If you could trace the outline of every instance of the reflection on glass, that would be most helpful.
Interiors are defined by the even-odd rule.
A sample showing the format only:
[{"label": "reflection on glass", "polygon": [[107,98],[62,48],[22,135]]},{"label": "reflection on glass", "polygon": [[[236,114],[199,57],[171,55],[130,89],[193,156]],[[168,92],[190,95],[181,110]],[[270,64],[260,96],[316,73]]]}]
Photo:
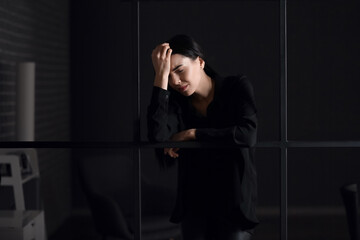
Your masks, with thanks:
[{"label": "reflection on glass", "polygon": [[[169,220],[174,207],[176,199],[177,183],[178,176],[176,171],[178,170],[176,161],[167,162],[169,163],[165,167],[156,155],[154,149],[143,149],[141,152],[141,168],[142,176],[141,174],[142,193],[141,197],[142,209],[142,235],[145,239],[155,233],[158,239],[180,239],[181,236],[180,225],[172,223]],[[161,151],[161,149],[157,149],[156,151]]]},{"label": "reflection on glass", "polygon": [[[64,220],[70,216],[72,207],[71,202],[71,151],[68,149],[42,149],[16,148],[6,149],[2,148],[0,151],[0,209],[0,222],[1,228],[12,226],[15,230],[20,225],[27,224],[26,228],[30,226],[33,232],[27,232],[26,237],[41,239],[45,239],[45,234],[53,234],[60,226]],[[0,235],[6,239],[13,239],[10,230],[6,236],[3,230]]]},{"label": "reflection on glass", "polygon": [[[33,141],[34,137],[33,131],[35,127],[35,140],[49,140],[68,141],[70,136],[70,67],[70,45],[69,4],[65,2],[55,1],[49,6],[45,3],[30,4],[24,0],[21,4],[13,2],[2,4],[1,20],[9,24],[1,24],[0,47],[1,51],[0,74],[0,141],[16,141],[20,140]],[[35,69],[31,67],[17,67],[25,62],[31,62],[36,65]],[[12,16],[23,16],[18,18]]]},{"label": "reflection on glass", "polygon": [[133,150],[123,149],[119,150],[109,149],[88,149],[86,150],[73,150],[74,161],[76,161],[78,169],[78,174],[82,189],[85,195],[91,213],[95,228],[99,234],[105,237],[110,237],[132,239],[134,238],[134,232],[136,228],[135,217],[135,208],[134,191],[136,191],[136,187],[134,183],[135,175],[133,154]]},{"label": "reflection on glass", "polygon": [[[70,2],[64,1],[54,1],[50,6],[45,3],[31,4],[24,2],[21,6],[14,2],[10,2],[2,7],[2,19],[10,24],[1,24],[0,49],[7,49],[2,52],[0,66],[0,141],[18,141],[17,130],[19,124],[26,125],[26,132],[35,127],[35,141],[133,141],[133,115],[136,110],[134,100],[137,96],[132,72],[133,46],[132,25],[131,1],[78,1]],[[35,63],[35,98],[24,98],[23,89],[30,90],[29,86],[17,82],[17,77],[23,75],[17,69],[17,62],[31,61]],[[25,110],[35,112],[35,125],[28,114],[25,118],[19,110]],[[35,101],[35,107],[23,104],[22,99],[28,103]],[[26,71],[25,76],[29,77],[30,71]],[[24,16],[19,19],[12,16]]]},{"label": "reflection on glass", "polygon": [[[48,238],[55,239],[99,239],[103,236],[132,239],[136,228],[135,203],[135,177],[138,172],[134,164],[134,149],[20,149],[0,149],[0,196],[0,228],[9,223],[13,224],[27,222],[31,225],[33,220],[34,234],[48,234]],[[46,239],[37,235],[33,239]]]}]

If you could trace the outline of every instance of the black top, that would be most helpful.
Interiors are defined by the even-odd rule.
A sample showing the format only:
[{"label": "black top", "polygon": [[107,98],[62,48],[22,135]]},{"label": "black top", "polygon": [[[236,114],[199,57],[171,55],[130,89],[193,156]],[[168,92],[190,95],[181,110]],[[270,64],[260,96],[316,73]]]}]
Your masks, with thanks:
[{"label": "black top", "polygon": [[213,78],[215,82],[214,100],[208,105],[206,117],[202,116],[192,105],[189,97],[185,97],[174,91],[154,87],[150,104],[148,110],[148,132],[150,141],[157,142],[168,141],[173,134],[185,129],[196,128],[196,141],[217,142],[232,144],[235,148],[226,148],[180,149],[179,154],[179,174],[177,202],[170,221],[177,223],[181,221],[183,215],[188,211],[195,213],[223,217],[239,223],[242,229],[250,229],[259,224],[255,214],[255,208],[257,193],[256,171],[254,164],[254,146],[256,142],[257,126],[256,110],[253,91],[251,84],[246,77],[242,76],[232,76],[224,78],[218,77]]}]

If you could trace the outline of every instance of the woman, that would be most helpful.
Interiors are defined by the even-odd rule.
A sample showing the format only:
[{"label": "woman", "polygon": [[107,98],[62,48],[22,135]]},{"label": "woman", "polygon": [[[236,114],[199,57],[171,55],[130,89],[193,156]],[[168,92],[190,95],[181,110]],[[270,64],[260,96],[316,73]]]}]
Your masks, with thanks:
[{"label": "woman", "polygon": [[164,148],[164,154],[173,158],[178,158],[179,168],[178,194],[175,208],[170,220],[175,223],[182,223],[183,240],[215,239],[220,240],[241,240],[250,239],[254,228],[258,223],[255,213],[256,193],[256,172],[253,158],[257,124],[256,111],[252,87],[246,77],[242,75],[223,78],[217,75],[206,63],[204,56],[199,45],[191,38],[185,35],[177,35],[165,43],[159,45],[152,51],[152,60],[155,73],[155,78],[151,101],[148,110],[148,121],[149,139],[154,142],[173,141],[198,141],[226,143],[232,148],[210,148],[194,149]]}]

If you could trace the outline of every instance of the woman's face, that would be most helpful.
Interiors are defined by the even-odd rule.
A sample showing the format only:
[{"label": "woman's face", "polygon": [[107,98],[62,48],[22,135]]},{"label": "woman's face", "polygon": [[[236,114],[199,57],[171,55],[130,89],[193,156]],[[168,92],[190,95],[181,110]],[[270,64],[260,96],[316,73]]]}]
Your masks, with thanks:
[{"label": "woman's face", "polygon": [[169,86],[180,93],[185,96],[190,96],[198,89],[200,81],[204,74],[203,69],[205,63],[199,56],[194,60],[188,57],[184,56],[180,54],[173,54],[171,57],[170,63]]}]

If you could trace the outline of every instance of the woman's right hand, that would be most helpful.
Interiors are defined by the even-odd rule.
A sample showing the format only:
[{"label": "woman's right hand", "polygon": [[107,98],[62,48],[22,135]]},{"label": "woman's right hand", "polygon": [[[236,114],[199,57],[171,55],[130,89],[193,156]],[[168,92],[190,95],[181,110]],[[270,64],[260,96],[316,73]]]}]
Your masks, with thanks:
[{"label": "woman's right hand", "polygon": [[169,43],[163,43],[159,45],[153,50],[153,51],[151,56],[153,65],[155,71],[155,75],[154,86],[156,86],[164,89],[167,90],[168,80],[170,72],[170,62],[172,50],[170,47]]},{"label": "woman's right hand", "polygon": [[181,149],[179,148],[164,148],[164,155],[168,155],[173,158],[178,158],[179,156],[179,154],[177,152]]}]

